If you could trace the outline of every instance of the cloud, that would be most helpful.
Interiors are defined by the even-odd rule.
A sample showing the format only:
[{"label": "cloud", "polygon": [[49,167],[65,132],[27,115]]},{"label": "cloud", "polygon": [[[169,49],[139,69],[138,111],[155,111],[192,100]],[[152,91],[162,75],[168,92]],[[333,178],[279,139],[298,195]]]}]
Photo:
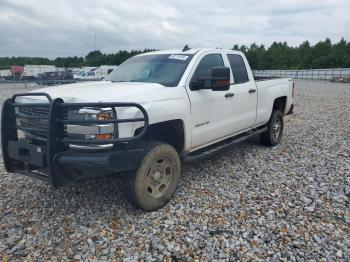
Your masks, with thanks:
[{"label": "cloud", "polygon": [[89,0],[61,1],[25,0],[0,0],[0,56],[45,56],[49,57],[64,56],[83,56],[94,49],[94,34],[97,39],[97,48],[103,52],[110,53],[123,49],[133,49],[156,48],[162,49],[181,48],[186,44],[195,47],[216,47],[231,48],[235,44],[250,44],[254,42],[268,45],[275,41],[286,41],[294,46],[308,39],[312,44],[329,36],[333,41],[337,41],[342,37],[350,41],[350,3],[346,0],[320,0],[316,2],[307,0],[279,1],[261,0],[227,1],[171,0],[166,1],[146,0],[111,1],[103,0],[95,1]]}]

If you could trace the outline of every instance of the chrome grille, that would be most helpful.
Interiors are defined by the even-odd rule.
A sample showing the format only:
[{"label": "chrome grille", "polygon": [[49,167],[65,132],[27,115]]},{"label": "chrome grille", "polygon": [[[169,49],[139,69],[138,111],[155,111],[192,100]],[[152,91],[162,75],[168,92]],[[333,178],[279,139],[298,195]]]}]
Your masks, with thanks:
[{"label": "chrome grille", "polygon": [[49,113],[49,104],[47,105],[43,105],[37,106],[39,105],[31,106],[22,106],[18,108],[19,113],[27,115],[42,116],[47,117]]},{"label": "chrome grille", "polygon": [[[47,138],[48,120],[49,119],[31,118],[17,118],[17,124],[19,127],[36,128],[43,129],[43,132],[25,131],[24,133],[35,139],[35,137],[43,138],[45,139]],[[24,116],[28,116],[41,117],[48,118],[49,114],[49,103],[48,105],[44,105],[24,106],[18,107],[16,113]]]}]

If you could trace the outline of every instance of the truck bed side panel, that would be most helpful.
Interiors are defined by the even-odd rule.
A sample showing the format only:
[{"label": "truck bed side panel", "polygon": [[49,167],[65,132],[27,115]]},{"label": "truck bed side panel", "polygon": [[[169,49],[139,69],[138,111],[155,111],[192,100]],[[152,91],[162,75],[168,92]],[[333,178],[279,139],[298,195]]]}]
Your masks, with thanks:
[{"label": "truck bed side panel", "polygon": [[287,101],[285,109],[283,113],[287,113],[292,103],[292,89],[291,87],[292,83],[291,79],[283,78],[285,79],[277,79],[273,80],[261,81],[256,82],[257,87],[258,91],[258,98],[257,115],[256,124],[263,124],[267,123],[270,117],[272,111],[274,100],[279,97],[287,96]]}]

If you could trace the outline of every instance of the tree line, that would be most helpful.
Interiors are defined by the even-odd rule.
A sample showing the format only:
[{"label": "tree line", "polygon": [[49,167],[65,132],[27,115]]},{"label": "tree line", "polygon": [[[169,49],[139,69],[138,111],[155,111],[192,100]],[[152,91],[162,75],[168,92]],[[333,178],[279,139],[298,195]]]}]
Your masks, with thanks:
[{"label": "tree line", "polygon": [[312,46],[310,44],[308,40],[296,47],[288,46],[287,42],[274,42],[267,48],[263,45],[257,45],[254,43],[248,47],[244,45],[241,46],[235,45],[233,49],[244,52],[252,68],[264,70],[271,69],[300,69],[333,68],[350,68],[350,42],[348,42],[342,38],[338,43],[332,43],[328,37],[325,41],[321,41]]},{"label": "tree line", "polygon": [[118,65],[120,64],[129,58],[135,55],[156,50],[157,49],[146,49],[142,50],[133,50],[129,51],[125,50],[121,50],[114,54],[104,54],[97,50],[89,52],[85,57],[76,57],[78,56],[70,57],[58,57],[54,59],[45,58],[39,57],[0,57],[0,68],[8,67],[14,65],[22,66],[27,65],[54,65],[57,67],[77,67],[90,66],[113,65]]},{"label": "tree line", "polygon": [[[310,45],[310,41],[306,41],[296,47],[290,46],[285,42],[273,42],[270,46],[258,45],[254,43],[249,46],[243,45],[242,46],[234,45],[232,49],[244,52],[253,69],[300,69],[323,68],[350,68],[350,43],[342,38],[338,43],[333,43],[328,39],[319,42],[314,45]],[[137,54],[153,51],[156,49],[146,49],[142,50],[133,50],[129,51],[123,50],[113,54],[104,54],[97,50],[90,52],[84,57],[59,57],[53,59],[38,57],[0,57],[0,67],[15,65],[36,64],[54,65],[58,67],[76,67],[89,66],[112,65],[119,65],[127,59]]]}]

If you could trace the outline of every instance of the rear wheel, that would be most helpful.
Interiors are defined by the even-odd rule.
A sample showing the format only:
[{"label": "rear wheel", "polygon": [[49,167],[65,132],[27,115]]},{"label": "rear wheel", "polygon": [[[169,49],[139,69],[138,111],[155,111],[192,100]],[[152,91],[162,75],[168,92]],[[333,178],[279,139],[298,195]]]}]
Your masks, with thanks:
[{"label": "rear wheel", "polygon": [[273,110],[269,121],[267,125],[268,130],[261,134],[260,137],[261,143],[268,146],[274,146],[278,144],[281,140],[282,139],[284,123],[283,122],[283,115],[280,111],[276,110]]},{"label": "rear wheel", "polygon": [[179,181],[181,169],[181,165],[179,156],[176,150],[168,144],[156,142],[151,142],[148,147],[148,151],[136,173],[127,178],[127,187],[126,189],[130,199],[134,205],[147,211],[151,211],[159,208],[166,204],[171,198],[175,192]]}]

